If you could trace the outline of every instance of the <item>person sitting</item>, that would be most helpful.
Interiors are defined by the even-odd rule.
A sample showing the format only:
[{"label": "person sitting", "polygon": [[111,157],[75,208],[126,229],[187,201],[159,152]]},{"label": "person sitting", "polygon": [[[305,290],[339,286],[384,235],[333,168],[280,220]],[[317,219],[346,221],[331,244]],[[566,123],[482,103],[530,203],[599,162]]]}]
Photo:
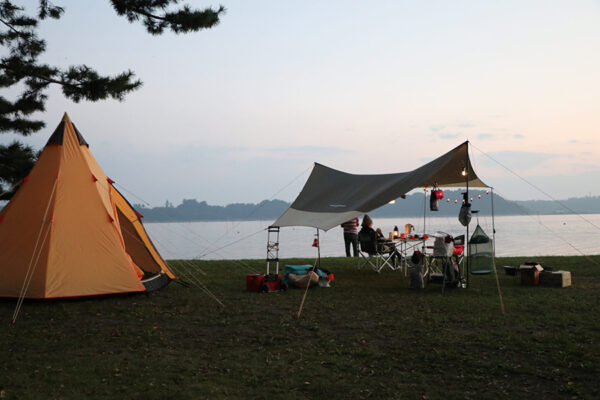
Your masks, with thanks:
[{"label": "person sitting", "polygon": [[361,245],[362,251],[372,255],[377,253],[377,247],[376,249],[377,239],[377,235],[376,231],[372,228],[373,222],[371,218],[366,214],[364,215],[361,225],[361,229],[358,234],[358,238]]},{"label": "person sitting", "polygon": [[401,262],[401,256],[392,243],[385,239],[380,228],[376,230],[373,229],[373,221],[366,213],[362,222],[362,227],[358,235],[362,250],[372,255],[377,253],[384,254],[391,254],[394,266]]}]

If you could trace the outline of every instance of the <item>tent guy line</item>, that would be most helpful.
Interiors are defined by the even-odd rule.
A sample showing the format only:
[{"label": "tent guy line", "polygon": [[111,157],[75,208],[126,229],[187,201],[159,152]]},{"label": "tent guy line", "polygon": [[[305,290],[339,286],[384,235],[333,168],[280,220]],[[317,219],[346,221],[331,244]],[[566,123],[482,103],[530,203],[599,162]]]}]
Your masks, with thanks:
[{"label": "tent guy line", "polygon": [[[15,323],[21,308],[25,297],[28,290],[43,247],[45,245],[51,226],[52,221],[47,227],[41,246],[39,246],[39,239],[46,222],[52,199],[56,190],[56,187],[58,182],[59,176],[57,175],[50,195],[48,201],[40,229],[25,276],[21,290],[18,297],[17,304],[13,313],[12,321],[13,325]],[[35,257],[35,262],[33,261]]]},{"label": "tent guy line", "polygon": [[[214,241],[213,242],[184,225],[186,229],[190,234],[203,240],[207,245],[203,253],[193,258],[194,259],[201,259],[207,255],[214,254],[221,255],[218,251],[247,239],[263,231],[264,229],[246,236],[240,239],[222,246],[216,249],[212,248],[225,236],[223,235]],[[127,189],[122,185],[116,182],[115,184],[145,204],[150,205],[149,203],[139,196]],[[178,232],[167,227],[167,228],[171,233],[180,237],[192,243],[197,244],[197,243],[188,237]],[[235,260],[235,262],[239,264],[247,270],[252,272],[256,272],[252,267],[241,260]],[[240,221],[231,229],[235,229],[242,222]],[[259,203],[256,208],[263,207]],[[258,210],[254,209],[251,214]],[[169,248],[169,246],[164,246],[164,248]]]}]

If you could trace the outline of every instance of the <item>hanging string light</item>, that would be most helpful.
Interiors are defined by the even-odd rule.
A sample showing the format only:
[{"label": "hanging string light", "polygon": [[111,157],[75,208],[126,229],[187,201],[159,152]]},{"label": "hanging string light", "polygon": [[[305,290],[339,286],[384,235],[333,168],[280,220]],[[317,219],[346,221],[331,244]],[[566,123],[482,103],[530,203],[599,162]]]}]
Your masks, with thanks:
[{"label": "hanging string light", "polygon": [[458,203],[458,199],[456,199],[454,201],[456,205]]},{"label": "hanging string light", "polygon": [[485,191],[486,195],[489,195],[489,189],[485,189],[487,190]]},{"label": "hanging string light", "polygon": [[478,194],[478,199],[481,199],[482,196],[480,195],[482,194]]},{"label": "hanging string light", "polygon": [[473,197],[470,197],[470,202],[473,202]]}]

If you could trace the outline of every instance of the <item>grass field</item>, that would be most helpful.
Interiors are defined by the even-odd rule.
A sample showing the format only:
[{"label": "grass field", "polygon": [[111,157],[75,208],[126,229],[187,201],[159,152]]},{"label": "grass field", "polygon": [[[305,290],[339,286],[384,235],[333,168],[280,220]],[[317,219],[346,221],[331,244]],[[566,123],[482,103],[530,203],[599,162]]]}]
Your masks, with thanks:
[{"label": "grass field", "polygon": [[[194,261],[195,274],[226,306],[222,307],[198,288],[173,284],[149,295],[110,296],[75,300],[26,301],[16,324],[9,325],[16,300],[0,300],[0,314],[4,320],[0,333],[0,398],[11,399],[377,399],[499,399],[600,399],[600,267],[581,257],[537,257],[537,262],[572,272],[573,286],[568,288],[524,287],[513,277],[499,273],[507,315],[501,315],[494,275],[471,277],[471,288],[447,290],[442,297],[440,285],[430,285],[422,291],[411,290],[403,273],[388,271],[381,274],[357,269],[355,260],[340,258],[322,259],[322,266],[334,272],[337,279],[333,288],[311,288],[300,319],[295,318],[304,291],[298,290],[269,294],[245,292],[245,276],[248,270],[264,271],[263,261]],[[498,265],[517,265],[526,259],[497,259]],[[178,271],[187,272],[191,266],[172,262]],[[313,263],[298,259],[285,261],[289,264]]]}]

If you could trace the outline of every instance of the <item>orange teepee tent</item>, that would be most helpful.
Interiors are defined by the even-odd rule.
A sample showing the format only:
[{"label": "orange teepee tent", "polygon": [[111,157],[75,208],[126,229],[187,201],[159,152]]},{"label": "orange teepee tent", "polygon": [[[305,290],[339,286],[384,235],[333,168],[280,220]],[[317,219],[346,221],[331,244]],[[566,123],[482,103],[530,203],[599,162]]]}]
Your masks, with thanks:
[{"label": "orange teepee tent", "polygon": [[50,138],[31,172],[7,206],[0,211],[0,297],[55,298],[144,291],[160,288],[175,277],[152,244],[139,220],[139,215],[113,186],[92,155],[85,140],[66,114]]}]

